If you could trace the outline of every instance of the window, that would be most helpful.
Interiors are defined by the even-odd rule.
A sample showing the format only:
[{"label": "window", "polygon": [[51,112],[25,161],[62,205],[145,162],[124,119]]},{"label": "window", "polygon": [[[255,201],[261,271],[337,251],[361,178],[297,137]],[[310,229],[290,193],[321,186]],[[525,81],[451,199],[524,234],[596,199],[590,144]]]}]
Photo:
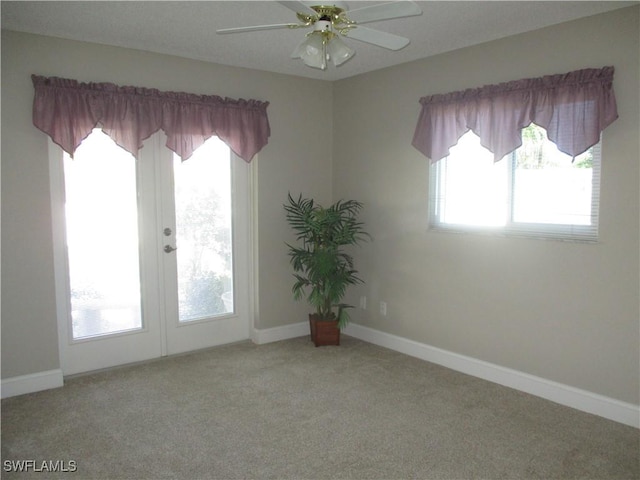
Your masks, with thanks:
[{"label": "window", "polygon": [[596,241],[598,237],[598,218],[600,171],[600,141],[602,131],[619,117],[613,87],[614,67],[604,67],[513,81],[455,92],[426,96],[419,99],[422,106],[414,134],[412,145],[431,160],[430,223],[433,228],[484,231],[575,240]]},{"label": "window", "polygon": [[546,130],[532,123],[522,130],[522,146],[495,163],[494,155],[482,146],[478,137],[470,131],[463,135],[451,150],[449,156],[431,165],[430,206],[430,226],[435,229],[480,231],[575,240],[597,241],[600,170],[600,143],[574,159],[559,151],[553,142],[547,139]]}]

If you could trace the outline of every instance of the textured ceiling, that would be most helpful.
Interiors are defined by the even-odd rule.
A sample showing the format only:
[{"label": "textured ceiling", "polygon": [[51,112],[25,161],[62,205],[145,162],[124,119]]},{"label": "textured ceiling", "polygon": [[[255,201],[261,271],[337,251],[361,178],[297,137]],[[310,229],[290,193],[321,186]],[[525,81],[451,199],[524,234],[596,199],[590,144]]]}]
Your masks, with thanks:
[{"label": "textured ceiling", "polygon": [[[350,39],[344,40],[357,51],[354,57],[339,67],[330,66],[325,72],[307,67],[298,59],[291,59],[290,54],[307,32],[303,29],[270,30],[222,35],[214,33],[220,28],[296,22],[295,13],[276,2],[265,0],[261,1],[42,1],[1,2],[2,29],[7,29],[175,55],[204,61],[332,81],[496,39],[631,5],[639,2],[593,1],[419,1],[423,15],[366,24],[369,27],[408,37],[412,42],[400,51],[391,51]],[[386,2],[350,1],[346,4],[352,9]]]}]

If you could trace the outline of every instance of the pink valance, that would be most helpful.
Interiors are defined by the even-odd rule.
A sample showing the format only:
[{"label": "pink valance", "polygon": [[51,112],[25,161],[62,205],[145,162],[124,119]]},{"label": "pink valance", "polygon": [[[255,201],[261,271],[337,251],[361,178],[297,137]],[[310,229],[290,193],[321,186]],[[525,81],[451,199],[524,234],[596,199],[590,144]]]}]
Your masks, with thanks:
[{"label": "pink valance", "polygon": [[521,130],[532,122],[546,129],[548,137],[562,151],[573,157],[582,153],[599,141],[601,132],[618,117],[615,95],[612,86],[614,67],[605,67],[601,69],[585,69],[562,74],[520,80],[461,91],[424,97],[419,100],[422,106],[413,139],[412,145],[434,162],[446,157],[461,136],[470,129],[479,136],[482,145],[493,153],[496,162],[522,145]]},{"label": "pink valance", "polygon": [[32,75],[35,92],[33,108],[33,124],[47,134],[70,155],[97,125],[119,145],[136,156],[144,140],[160,129],[167,135],[166,146],[185,160],[211,136],[216,135],[222,140],[239,156],[248,162],[267,144],[270,131],[266,110],[269,103],[255,100],[237,100],[215,96],[159,91],[154,89],[126,86],[122,87],[109,83],[81,83],[75,80]]}]

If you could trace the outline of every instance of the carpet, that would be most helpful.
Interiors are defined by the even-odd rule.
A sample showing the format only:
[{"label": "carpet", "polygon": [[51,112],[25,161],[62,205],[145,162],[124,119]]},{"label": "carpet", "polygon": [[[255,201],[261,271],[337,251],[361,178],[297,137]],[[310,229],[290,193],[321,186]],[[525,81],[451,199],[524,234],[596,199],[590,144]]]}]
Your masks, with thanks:
[{"label": "carpet", "polygon": [[[260,346],[244,342],[67,379],[61,388],[2,400],[2,478],[149,479],[640,479],[640,430],[629,427],[343,335],[341,346],[315,348],[307,336]],[[34,462],[26,472],[15,472],[23,459]]]}]

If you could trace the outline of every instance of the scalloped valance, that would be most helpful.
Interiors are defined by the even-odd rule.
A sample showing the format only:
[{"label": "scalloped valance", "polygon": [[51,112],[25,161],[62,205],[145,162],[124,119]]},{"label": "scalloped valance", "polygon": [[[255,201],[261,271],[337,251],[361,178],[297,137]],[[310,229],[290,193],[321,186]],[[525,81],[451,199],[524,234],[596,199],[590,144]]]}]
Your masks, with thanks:
[{"label": "scalloped valance", "polygon": [[498,161],[521,145],[521,129],[533,123],[546,129],[548,137],[562,151],[573,157],[577,156],[599,142],[601,132],[618,117],[615,95],[612,87],[614,67],[605,67],[600,69],[584,69],[562,74],[520,80],[445,94],[428,96],[420,99],[422,107],[414,134],[412,145],[434,162],[446,157],[461,136],[470,129],[479,137],[483,146],[494,153],[494,160]]},{"label": "scalloped valance", "polygon": [[223,141],[240,157],[249,162],[268,142],[270,128],[266,111],[269,102],[253,100],[237,100],[211,95],[199,95],[128,86],[120,86],[110,83],[83,83],[69,79],[31,75],[35,91],[33,107],[33,124],[47,134],[70,155],[91,132],[93,128],[100,126],[116,143],[136,157],[143,141],[157,131],[162,129],[167,137],[166,146],[185,160],[211,136],[216,135]]}]

